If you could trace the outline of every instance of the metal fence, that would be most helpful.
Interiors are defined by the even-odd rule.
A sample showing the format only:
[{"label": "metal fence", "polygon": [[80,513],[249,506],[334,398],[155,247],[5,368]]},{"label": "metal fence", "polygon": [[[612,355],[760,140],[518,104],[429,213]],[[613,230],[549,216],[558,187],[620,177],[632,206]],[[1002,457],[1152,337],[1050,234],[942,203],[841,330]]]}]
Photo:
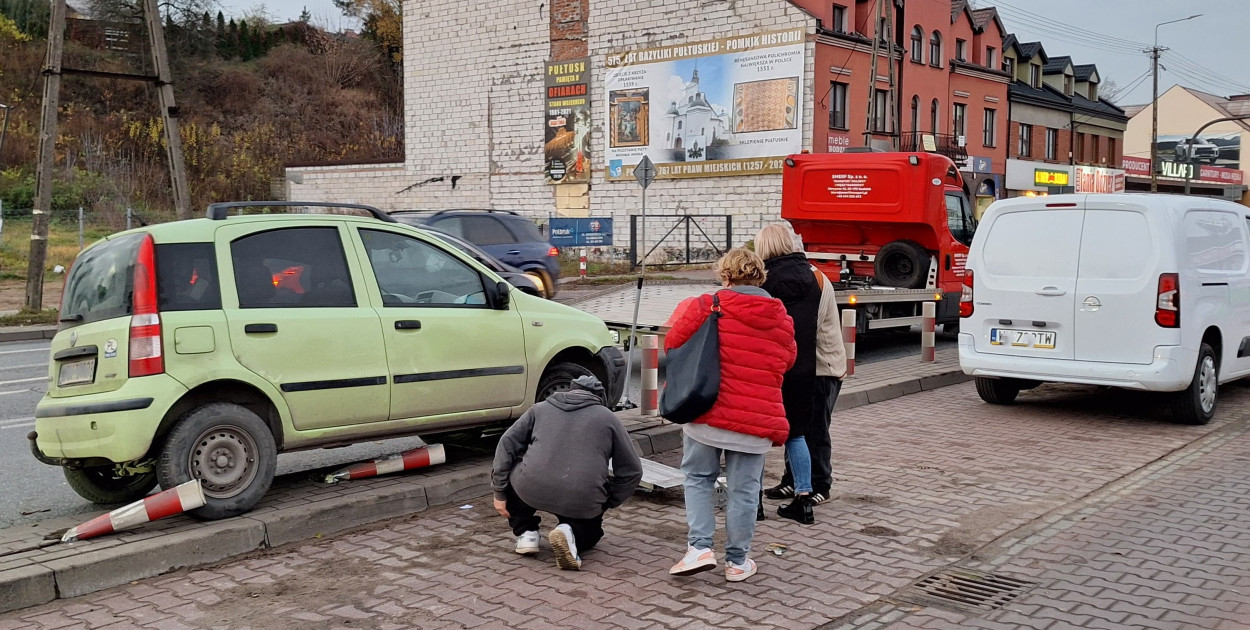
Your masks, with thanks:
[{"label": "metal fence", "polygon": [[[639,251],[642,250],[648,265],[658,267],[713,263],[733,246],[733,217],[728,215],[630,215],[630,263],[633,268],[640,265]],[[668,228],[658,240],[647,239],[647,243],[639,243],[640,228],[657,231]],[[705,228],[701,221],[708,224]]]}]

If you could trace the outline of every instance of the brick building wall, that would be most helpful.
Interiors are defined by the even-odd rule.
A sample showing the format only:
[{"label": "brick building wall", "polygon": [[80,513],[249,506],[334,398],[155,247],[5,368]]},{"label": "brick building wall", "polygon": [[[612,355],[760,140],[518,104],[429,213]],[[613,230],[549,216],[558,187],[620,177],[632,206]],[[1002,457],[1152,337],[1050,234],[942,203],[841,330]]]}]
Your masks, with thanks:
[{"label": "brick building wall", "polygon": [[1057,138],[1055,156],[1052,160],[1046,157],[1046,142],[1047,130],[1052,128],[1036,125],[1032,125],[1030,153],[1027,157],[1019,154],[1019,145],[1021,122],[1011,120],[1009,134],[1009,142],[1007,148],[1007,158],[1012,159],[1018,159],[1059,164],[1069,164],[1069,152],[1072,147],[1072,138],[1067,129],[1057,129]]},{"label": "brick building wall", "polygon": [[403,162],[383,164],[294,167],[286,168],[286,199],[304,201],[316,201],[358,203],[372,205],[386,211],[405,209],[404,197],[395,193],[408,186]]}]

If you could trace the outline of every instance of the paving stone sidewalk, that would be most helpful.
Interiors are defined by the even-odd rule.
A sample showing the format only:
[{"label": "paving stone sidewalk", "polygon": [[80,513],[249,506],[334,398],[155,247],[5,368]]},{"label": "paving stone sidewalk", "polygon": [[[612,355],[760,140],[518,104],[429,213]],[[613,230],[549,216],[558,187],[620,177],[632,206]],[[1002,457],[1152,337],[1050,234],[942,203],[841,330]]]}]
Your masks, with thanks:
[{"label": "paving stone sidewalk", "polygon": [[[607,536],[578,573],[557,571],[546,548],[537,558],[516,557],[505,525],[485,500],[437,508],[373,529],[253,555],[208,568],[188,570],[0,616],[0,630],[25,628],[814,628],[871,614],[916,578],[996,547],[988,544],[1069,506],[1098,497],[1109,485],[1152,474],[1175,485],[1151,495],[1174,508],[1125,509],[1096,503],[1087,520],[1104,513],[1111,528],[1137,522],[1141,532],[1199,527],[1201,543],[1184,542],[1168,533],[1133,556],[1132,529],[1126,542],[1102,535],[1100,547],[1053,549],[1033,544],[1035,552],[1083,557],[1099,576],[1082,578],[1072,590],[1126,607],[1148,587],[1178,596],[1152,598],[1162,615],[1196,614],[1207,605],[1185,597],[1207,598],[1226,608],[1247,602],[1242,575],[1236,572],[1236,530],[1182,515],[1206,478],[1231,500],[1209,502],[1210,516],[1246,523],[1245,480],[1224,483],[1218,473],[1230,465],[1245,470],[1244,450],[1221,451],[1187,484],[1169,463],[1189,445],[1225,428],[1243,432],[1250,416],[1250,388],[1229,387],[1216,420],[1205,428],[1174,425],[1153,398],[1104,393],[1090,388],[1048,386],[1024,393],[1018,406],[992,407],[981,403],[967,383],[837,413],[833,433],[838,481],[834,500],[817,508],[817,525],[805,527],[773,517],[759,525],[754,547],[761,574],[741,584],[730,584],[717,572],[681,579],[669,578],[666,570],[684,549],[685,525],[679,490],[638,496],[606,519]],[[900,620],[922,627],[1012,627],[1020,619],[1042,618],[1050,600],[1069,602],[1058,582],[1036,589],[1012,606],[1037,606],[1000,612],[1013,618],[953,616],[934,608],[898,611]],[[1173,590],[1169,573],[1148,563],[1169,553],[1206,563],[1194,577],[1175,580],[1195,592]],[[1021,556],[1021,568],[1036,567],[1037,579],[1047,579],[1046,568],[1069,574],[1049,556]],[[789,546],[781,557],[763,552],[770,541]],[[1099,557],[1117,555],[1141,575]],[[776,477],[780,454],[770,456],[770,480]],[[1238,590],[1221,599],[1230,579]],[[1102,625],[1091,615],[1088,627],[1120,627]],[[678,452],[662,456],[673,464]]]}]

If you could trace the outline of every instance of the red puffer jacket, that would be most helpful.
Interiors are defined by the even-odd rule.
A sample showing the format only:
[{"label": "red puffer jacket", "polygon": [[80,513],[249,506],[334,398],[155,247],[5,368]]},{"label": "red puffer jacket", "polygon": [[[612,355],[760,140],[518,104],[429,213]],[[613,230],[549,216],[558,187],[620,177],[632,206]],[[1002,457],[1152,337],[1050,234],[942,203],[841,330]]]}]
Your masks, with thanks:
[{"label": "red puffer jacket", "polygon": [[[781,387],[784,375],[794,362],[796,355],[793,323],[781,301],[774,298],[723,290],[718,292],[723,316],[718,320],[721,369],[721,382],[717,401],[709,411],[694,422],[732,431],[770,439],[774,445],[782,445],[788,437],[789,428],[782,400]],[[687,299],[677,308],[665,341],[665,351],[680,347],[698,330],[711,312],[712,296]]]}]

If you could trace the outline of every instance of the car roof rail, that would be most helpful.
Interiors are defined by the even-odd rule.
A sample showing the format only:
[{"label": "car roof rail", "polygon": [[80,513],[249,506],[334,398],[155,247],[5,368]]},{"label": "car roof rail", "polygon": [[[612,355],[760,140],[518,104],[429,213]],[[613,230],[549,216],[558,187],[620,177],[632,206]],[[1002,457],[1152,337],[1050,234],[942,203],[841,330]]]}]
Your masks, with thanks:
[{"label": "car roof rail", "polygon": [[442,215],[447,213],[460,212],[480,212],[500,214],[507,214],[515,216],[520,216],[517,212],[508,210],[502,210],[483,208],[455,208],[451,209],[445,209],[434,212],[431,217]]},{"label": "car roof rail", "polygon": [[398,223],[395,219],[388,214],[373,206],[353,203],[325,202],[299,201],[239,201],[237,202],[217,202],[209,205],[206,214],[207,218],[214,220],[225,220],[229,215],[229,210],[233,208],[256,207],[317,207],[348,208],[367,211],[376,219],[391,223]]}]

